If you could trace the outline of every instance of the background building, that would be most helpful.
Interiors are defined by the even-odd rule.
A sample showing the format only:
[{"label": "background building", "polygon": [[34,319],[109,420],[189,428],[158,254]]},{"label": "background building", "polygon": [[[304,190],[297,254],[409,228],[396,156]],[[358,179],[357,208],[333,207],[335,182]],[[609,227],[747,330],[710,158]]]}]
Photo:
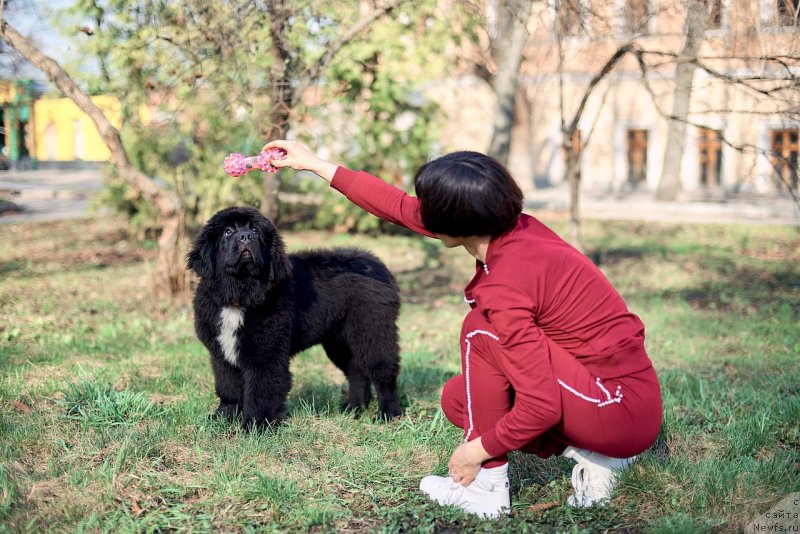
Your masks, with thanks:
[{"label": "background building", "polygon": [[[93,121],[86,115],[68,98],[40,97],[35,85],[30,79],[29,80],[0,81],[0,122],[3,126],[0,132],[0,148],[4,167],[31,168],[45,166],[69,166],[108,161],[110,154]],[[115,126],[119,127],[121,122],[119,102],[114,97],[100,95],[92,97],[92,101],[102,110]]]},{"label": "background building", "polygon": [[[526,192],[564,181],[561,119],[570,120],[588,84],[617,49],[630,42],[644,51],[645,71],[630,53],[597,85],[580,120],[574,142],[582,147],[580,172],[583,189],[610,192],[655,191],[661,177],[674,92],[677,58],[686,43],[686,2],[660,2],[644,0],[553,0],[536,4],[529,20],[529,35],[522,67],[509,166]],[[789,186],[797,190],[798,135],[800,128],[797,83],[800,68],[798,38],[798,0],[710,0],[698,61],[707,68],[695,69],[680,174],[683,196],[714,196],[736,193],[785,194]],[[445,150],[468,148],[486,151],[491,137],[492,93],[483,81],[467,72],[436,91],[436,97],[449,113],[443,141]]]}]

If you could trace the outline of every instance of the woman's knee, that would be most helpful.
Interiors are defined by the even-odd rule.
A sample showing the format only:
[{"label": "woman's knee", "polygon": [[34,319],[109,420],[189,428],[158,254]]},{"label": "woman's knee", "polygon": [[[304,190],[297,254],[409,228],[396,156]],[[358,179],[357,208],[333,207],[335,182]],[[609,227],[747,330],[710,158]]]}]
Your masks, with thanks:
[{"label": "woman's knee", "polygon": [[490,324],[478,313],[473,310],[465,319],[462,326],[461,346],[463,359],[473,355],[489,362],[494,362],[498,358],[499,352],[499,338]]},{"label": "woman's knee", "polygon": [[491,326],[486,320],[482,313],[477,309],[472,309],[466,316],[462,324],[461,336],[462,340],[472,333],[478,331],[492,331]]},{"label": "woman's knee", "polygon": [[451,423],[458,427],[463,428],[464,424],[465,384],[463,375],[456,375],[447,381],[443,386],[441,400],[441,406],[445,415]]}]

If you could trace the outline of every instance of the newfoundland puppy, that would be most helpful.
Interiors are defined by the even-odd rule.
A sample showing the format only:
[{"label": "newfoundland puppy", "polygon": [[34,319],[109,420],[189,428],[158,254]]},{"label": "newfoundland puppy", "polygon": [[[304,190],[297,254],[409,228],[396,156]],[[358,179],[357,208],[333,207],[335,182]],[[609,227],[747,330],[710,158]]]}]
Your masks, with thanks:
[{"label": "newfoundland puppy", "polygon": [[255,209],[244,207],[231,207],[216,213],[200,231],[188,256],[188,265],[201,279],[194,298],[195,328],[197,335],[210,352],[216,392],[220,400],[216,415],[232,419],[241,414],[244,426],[263,426],[279,422],[285,414],[285,402],[291,386],[290,357],[316,344],[321,344],[332,362],[345,373],[349,384],[347,407],[358,412],[370,404],[372,384],[377,392],[380,416],[389,420],[401,413],[396,384],[399,367],[399,353],[396,323],[400,305],[397,287],[389,270],[371,253],[354,249],[335,249],[286,255],[283,243],[272,223]]}]

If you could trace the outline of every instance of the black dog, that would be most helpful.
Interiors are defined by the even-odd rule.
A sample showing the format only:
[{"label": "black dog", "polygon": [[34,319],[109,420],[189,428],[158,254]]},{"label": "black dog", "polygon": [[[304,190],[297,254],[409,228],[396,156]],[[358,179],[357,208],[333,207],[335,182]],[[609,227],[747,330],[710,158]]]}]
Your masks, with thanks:
[{"label": "black dog", "polygon": [[242,413],[244,426],[276,424],[285,414],[285,401],[291,387],[290,356],[320,342],[332,362],[344,372],[349,382],[348,407],[358,412],[370,404],[372,383],[376,388],[380,415],[387,419],[401,414],[396,385],[400,365],[396,323],[400,304],[397,287],[389,270],[374,255],[355,249],[337,249],[286,255],[281,239],[272,223],[253,208],[233,207],[218,212],[203,227],[188,255],[188,267],[201,277],[194,300],[196,334],[210,352],[217,394],[221,401],[215,413],[231,419]]}]

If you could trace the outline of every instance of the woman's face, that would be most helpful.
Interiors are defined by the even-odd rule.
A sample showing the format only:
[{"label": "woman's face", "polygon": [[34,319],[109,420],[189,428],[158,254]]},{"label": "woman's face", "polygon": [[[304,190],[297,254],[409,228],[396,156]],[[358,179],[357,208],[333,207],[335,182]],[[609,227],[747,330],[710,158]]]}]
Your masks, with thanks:
[{"label": "woman's face", "polygon": [[465,238],[461,237],[456,237],[450,236],[443,234],[436,234],[437,238],[440,239],[443,244],[446,248],[454,248],[465,245]]}]

